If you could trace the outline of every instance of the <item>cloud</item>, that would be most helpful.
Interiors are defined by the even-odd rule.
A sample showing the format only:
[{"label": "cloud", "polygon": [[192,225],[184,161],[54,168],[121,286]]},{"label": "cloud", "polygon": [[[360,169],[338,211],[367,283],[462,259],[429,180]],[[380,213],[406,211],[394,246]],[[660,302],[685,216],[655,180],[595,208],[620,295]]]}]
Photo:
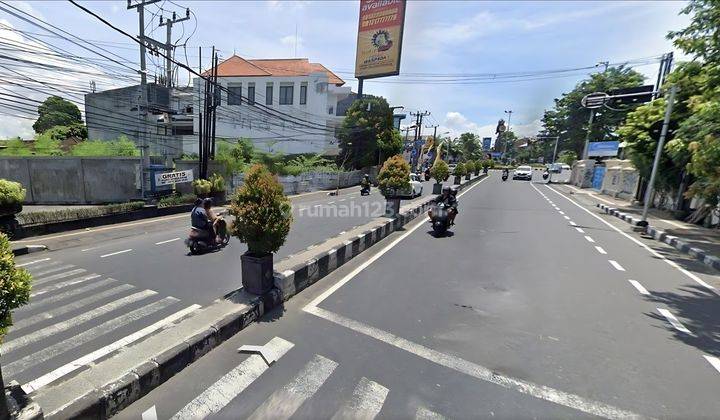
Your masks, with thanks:
[{"label": "cloud", "polygon": [[302,45],[303,41],[302,37],[293,35],[289,35],[282,37],[280,40],[281,44],[292,47],[296,45],[296,38],[297,40],[297,46],[299,49]]}]

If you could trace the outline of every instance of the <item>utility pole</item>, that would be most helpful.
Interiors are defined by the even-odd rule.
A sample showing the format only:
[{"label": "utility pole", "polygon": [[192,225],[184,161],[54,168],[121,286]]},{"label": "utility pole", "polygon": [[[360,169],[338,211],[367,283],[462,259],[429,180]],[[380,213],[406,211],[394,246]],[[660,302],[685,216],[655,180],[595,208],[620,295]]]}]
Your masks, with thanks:
[{"label": "utility pole", "polygon": [[645,193],[643,210],[641,220],[638,224],[640,226],[647,226],[647,214],[652,196],[660,159],[663,149],[669,126],[671,114],[677,89],[677,88],[674,84],[671,88],[665,111],[664,120],[655,154],[654,161],[649,182]]},{"label": "utility pole", "polygon": [[160,16],[160,22],[159,26],[166,26],[166,42],[164,47],[167,53],[166,56],[166,86],[171,88],[173,79],[172,63],[171,59],[172,55],[171,53],[175,47],[172,43],[172,28],[174,24],[185,21],[190,19],[190,9],[187,8],[185,17],[178,19],[174,11],[172,15],[172,19],[167,18],[164,22],[162,16]]},{"label": "utility pole", "polygon": [[[507,120],[507,125],[505,133],[509,134],[510,130],[510,122],[511,116],[513,112],[512,110],[505,110],[504,113],[508,115]],[[507,149],[508,147],[508,142],[506,137],[504,143],[503,158],[506,158]]]},{"label": "utility pole", "polygon": [[590,138],[591,134],[592,126],[594,120],[595,114],[595,109],[593,108],[594,109],[590,109],[590,113],[584,146],[582,158],[584,160],[588,159],[589,145]]}]

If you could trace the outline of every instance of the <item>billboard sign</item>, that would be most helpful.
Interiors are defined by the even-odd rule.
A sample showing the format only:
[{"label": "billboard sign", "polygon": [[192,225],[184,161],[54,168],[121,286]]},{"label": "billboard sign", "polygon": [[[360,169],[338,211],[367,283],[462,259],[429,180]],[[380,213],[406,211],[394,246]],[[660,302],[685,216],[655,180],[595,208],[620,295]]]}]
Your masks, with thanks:
[{"label": "billboard sign", "polygon": [[159,173],[155,174],[155,184],[158,186],[169,185],[177,183],[184,183],[193,181],[193,170],[186,170],[184,171],[173,172]]},{"label": "billboard sign", "polygon": [[483,151],[489,151],[491,148],[492,138],[490,137],[483,137],[482,141],[482,145]]},{"label": "billboard sign", "polygon": [[617,156],[619,147],[619,141],[601,141],[599,142],[590,142],[588,146],[588,156],[603,157],[612,157]]},{"label": "billboard sign", "polygon": [[406,4],[406,0],[360,0],[360,8],[356,56],[355,77],[365,79],[399,74],[402,42]]}]

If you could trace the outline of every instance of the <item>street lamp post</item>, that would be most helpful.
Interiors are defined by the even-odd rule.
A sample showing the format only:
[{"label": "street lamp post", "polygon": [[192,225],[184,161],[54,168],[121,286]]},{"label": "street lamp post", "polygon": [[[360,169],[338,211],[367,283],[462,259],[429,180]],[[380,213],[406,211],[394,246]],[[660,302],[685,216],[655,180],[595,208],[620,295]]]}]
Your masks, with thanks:
[{"label": "street lamp post", "polygon": [[[510,122],[511,116],[513,112],[512,110],[505,110],[504,113],[508,115],[507,120],[507,127],[505,131],[505,133],[509,133],[510,129]],[[503,158],[506,159],[506,155],[508,147],[508,142],[506,136],[504,143]]]}]

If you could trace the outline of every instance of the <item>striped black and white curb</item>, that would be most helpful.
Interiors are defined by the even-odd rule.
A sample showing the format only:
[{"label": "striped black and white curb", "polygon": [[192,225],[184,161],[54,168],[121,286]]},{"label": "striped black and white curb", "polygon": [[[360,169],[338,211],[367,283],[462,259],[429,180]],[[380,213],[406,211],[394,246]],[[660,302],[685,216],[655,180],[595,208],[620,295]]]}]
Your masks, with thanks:
[{"label": "striped black and white curb", "polygon": [[[645,233],[656,240],[664,243],[673,247],[679,251],[686,254],[710,267],[720,271],[720,257],[715,256],[700,248],[692,247],[690,243],[676,236],[668,235],[665,231],[648,224],[645,228]],[[616,208],[610,207],[599,203],[595,205],[604,212],[627,222],[632,225],[637,226],[641,218],[620,211]]]}]

